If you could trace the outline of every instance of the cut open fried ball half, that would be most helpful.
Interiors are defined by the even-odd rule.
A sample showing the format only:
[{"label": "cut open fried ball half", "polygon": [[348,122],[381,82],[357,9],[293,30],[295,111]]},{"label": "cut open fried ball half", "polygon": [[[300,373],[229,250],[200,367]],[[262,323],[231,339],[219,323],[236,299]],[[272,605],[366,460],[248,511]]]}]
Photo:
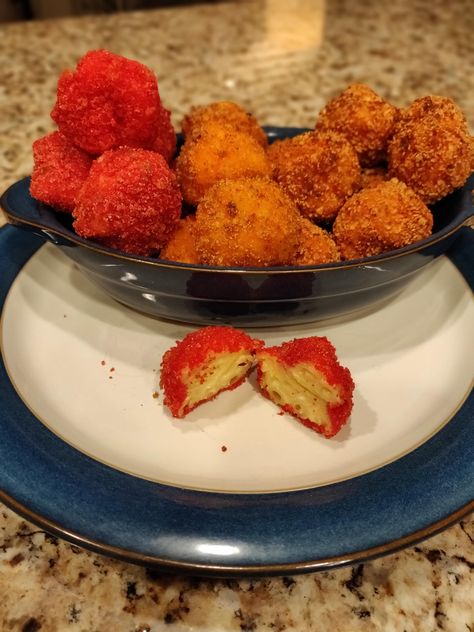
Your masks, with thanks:
[{"label": "cut open fried ball half", "polygon": [[240,330],[227,326],[208,326],[191,333],[164,354],[161,365],[160,385],[164,392],[164,403],[175,418],[182,418],[200,404],[215,398],[221,391],[234,389],[242,383],[253,367],[256,351],[263,346],[263,341],[252,338]]},{"label": "cut open fried ball half", "polygon": [[333,345],[324,337],[313,337],[295,339],[278,346],[268,347],[257,352],[257,370],[258,382],[263,394],[283,410],[296,418],[307,427],[328,437],[334,436],[348,420],[352,409],[353,380],[348,369],[340,365]]}]

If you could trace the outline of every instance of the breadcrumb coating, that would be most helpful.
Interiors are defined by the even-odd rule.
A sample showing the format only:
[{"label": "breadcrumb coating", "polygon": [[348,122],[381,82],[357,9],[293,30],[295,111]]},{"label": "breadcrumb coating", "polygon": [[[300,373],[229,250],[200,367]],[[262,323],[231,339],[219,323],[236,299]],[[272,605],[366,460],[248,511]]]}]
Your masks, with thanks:
[{"label": "breadcrumb coating", "polygon": [[388,172],[388,168],[385,166],[377,166],[375,167],[368,167],[362,169],[361,180],[361,188],[368,188],[377,185],[390,179]]},{"label": "breadcrumb coating", "polygon": [[340,255],[336,244],[331,234],[304,217],[300,219],[300,234],[296,257],[294,261],[294,265],[316,265],[340,261]]},{"label": "breadcrumb coating", "polygon": [[156,136],[160,105],[161,105],[156,78],[152,71],[142,64],[105,50],[93,50],[85,54],[79,61],[75,71],[68,70],[62,73],[58,80],[57,99],[51,114],[59,129],[72,143],[89,153],[98,155],[107,150],[121,146],[150,148]]},{"label": "breadcrumb coating", "polygon": [[191,205],[197,204],[209,189],[213,185],[220,180],[256,176],[268,176],[270,172],[270,166],[265,152],[261,145],[249,134],[239,131],[230,126],[210,122],[194,132],[191,139],[185,142],[176,161],[176,172],[181,188],[184,200]]},{"label": "breadcrumb coating", "polygon": [[234,389],[243,382],[253,366],[255,352],[264,345],[261,340],[252,338],[242,331],[229,326],[208,326],[192,332],[165,352],[161,361],[160,386],[164,392],[164,403],[175,418],[182,418],[200,404],[215,398],[221,391]]},{"label": "breadcrumb coating", "polygon": [[257,351],[257,380],[263,394],[286,412],[292,415],[304,425],[328,438],[334,436],[348,420],[353,406],[352,398],[354,386],[350,371],[339,363],[334,346],[327,338],[314,336],[305,338],[298,338],[275,347],[267,347]]},{"label": "breadcrumb coating", "polygon": [[107,246],[133,254],[146,255],[155,254],[168,240],[179,221],[181,210],[181,196],[176,179],[165,160],[160,154],[142,149],[124,148],[107,151],[95,161],[78,197],[78,201],[73,213],[75,219],[74,228],[80,236],[93,239]]},{"label": "breadcrumb coating", "polygon": [[238,131],[251,135],[264,149],[268,144],[268,140],[265,133],[258,123],[255,117],[250,113],[246,112],[244,108],[236,103],[228,101],[219,101],[203,106],[193,106],[190,111],[183,119],[181,125],[182,131],[185,137],[188,138],[210,123],[229,125]]},{"label": "breadcrumb coating", "polygon": [[271,164],[273,178],[296,204],[302,215],[318,220],[332,221],[344,203],[360,186],[361,170],[355,151],[351,145],[342,135],[331,132],[307,132],[297,136],[274,142],[268,149],[267,154]]},{"label": "breadcrumb coating", "polygon": [[377,255],[406,246],[429,236],[433,226],[433,217],[429,209],[412,190],[403,183],[394,179],[369,188],[363,189],[348,200],[339,213],[333,225],[333,234],[343,259],[348,260]]},{"label": "breadcrumb coating", "polygon": [[176,133],[171,122],[171,112],[162,106],[158,108],[155,137],[150,149],[161,154],[169,164],[170,164],[176,153],[177,143]]},{"label": "breadcrumb coating", "polygon": [[78,194],[88,175],[92,165],[93,157],[75,146],[64,136],[60,132],[56,131],[37,140],[33,144],[33,153],[34,165],[30,185],[30,194],[36,199],[52,206],[57,210],[71,212],[75,207]]},{"label": "breadcrumb coating", "polygon": [[333,131],[343,134],[356,150],[361,166],[374,166],[386,158],[387,143],[392,133],[399,114],[398,109],[383,99],[367,85],[359,83],[353,83],[339,95],[330,101],[321,112],[316,122],[316,130]]},{"label": "breadcrumb coating", "polygon": [[389,173],[391,177],[395,177],[404,182],[413,189],[426,204],[431,204],[444,197],[455,189],[461,187],[474,169],[474,138],[470,135],[465,118],[461,111],[450,98],[435,96],[428,96],[415,100],[411,106],[404,110],[401,119],[396,127],[388,148]]},{"label": "breadcrumb coating", "polygon": [[294,259],[298,244],[300,217],[296,207],[276,183],[267,178],[245,178],[238,180],[222,180],[210,189],[197,207],[194,231],[197,251],[201,261],[207,264],[225,266],[265,266],[290,264]]},{"label": "breadcrumb coating", "polygon": [[197,264],[201,262],[196,251],[194,233],[195,215],[189,215],[185,218],[180,220],[169,240],[161,251],[160,256],[161,259],[191,264]]}]

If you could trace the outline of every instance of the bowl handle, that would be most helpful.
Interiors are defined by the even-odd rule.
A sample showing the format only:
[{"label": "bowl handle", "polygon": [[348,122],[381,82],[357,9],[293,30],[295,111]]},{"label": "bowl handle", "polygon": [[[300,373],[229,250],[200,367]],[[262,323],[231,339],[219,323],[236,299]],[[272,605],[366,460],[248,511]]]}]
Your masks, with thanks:
[{"label": "bowl handle", "polygon": [[45,227],[39,226],[33,223],[31,223],[25,220],[14,217],[4,210],[4,213],[8,224],[26,231],[31,232],[56,245],[68,245],[69,241],[63,238],[57,233]]}]

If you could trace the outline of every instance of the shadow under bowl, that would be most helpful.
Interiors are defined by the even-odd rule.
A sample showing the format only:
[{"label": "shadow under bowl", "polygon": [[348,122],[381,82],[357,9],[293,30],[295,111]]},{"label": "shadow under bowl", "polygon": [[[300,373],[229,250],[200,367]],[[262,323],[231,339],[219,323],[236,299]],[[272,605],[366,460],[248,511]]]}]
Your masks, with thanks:
[{"label": "shadow under bowl", "polygon": [[[377,256],[350,261],[316,266],[256,268],[230,268],[175,263],[154,258],[137,256],[111,249],[80,237],[73,231],[71,217],[40,203],[29,195],[29,178],[23,178],[8,188],[0,199],[0,203],[10,223],[38,234],[58,247],[97,285],[120,303],[151,316],[201,325],[223,323],[239,326],[270,326],[296,324],[341,316],[376,306],[397,293],[420,271],[436,258],[446,252],[458,235],[459,230],[474,214],[472,195],[474,179],[473,173],[465,185],[433,206],[434,228],[431,236],[412,245]],[[292,136],[307,131],[300,128],[265,128],[270,140]]]}]

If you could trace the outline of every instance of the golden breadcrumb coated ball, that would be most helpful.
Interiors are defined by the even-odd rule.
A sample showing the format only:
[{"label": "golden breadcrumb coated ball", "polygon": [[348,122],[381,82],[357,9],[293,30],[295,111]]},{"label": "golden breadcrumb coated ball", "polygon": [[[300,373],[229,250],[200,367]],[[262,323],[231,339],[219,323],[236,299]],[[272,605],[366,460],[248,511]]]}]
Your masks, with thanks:
[{"label": "golden breadcrumb coated ball", "polygon": [[360,166],[355,151],[351,145],[342,135],[331,132],[324,133],[307,132],[294,137],[278,141],[270,145],[267,152],[272,168],[272,177],[295,203],[302,215],[318,220],[329,221],[333,219],[346,200],[359,188],[361,175]]},{"label": "golden breadcrumb coated ball", "polygon": [[184,144],[176,161],[176,172],[181,188],[184,200],[190,204],[196,205],[205,194],[210,187],[220,180],[256,176],[266,176],[270,174],[270,166],[264,149],[253,137],[230,126],[213,123],[209,123],[194,132],[190,140]]},{"label": "golden breadcrumb coated ball", "polygon": [[403,112],[400,120],[396,127],[388,148],[389,175],[404,182],[413,189],[426,204],[432,204],[463,184],[474,169],[474,138],[470,135],[464,115],[452,100],[446,97],[428,96],[416,100]]},{"label": "golden breadcrumb coated ball", "polygon": [[373,167],[367,167],[362,169],[361,178],[361,188],[368,188],[379,184],[390,179],[387,167],[383,166],[377,166]]},{"label": "golden breadcrumb coated ball", "polygon": [[338,248],[331,234],[306,218],[302,217],[300,221],[300,234],[298,247],[296,257],[294,261],[294,265],[316,265],[340,261],[340,256]]},{"label": "golden breadcrumb coated ball", "polygon": [[222,180],[210,189],[198,205],[194,230],[198,255],[203,263],[224,266],[265,266],[290,264],[294,259],[298,244],[299,234],[299,214],[297,208],[276,183],[267,178],[246,178],[237,180]]},{"label": "golden breadcrumb coated ball", "polygon": [[186,139],[196,131],[210,123],[229,125],[235,129],[253,136],[264,148],[268,145],[268,141],[265,133],[258,123],[255,117],[241,106],[236,103],[228,101],[214,102],[206,106],[193,106],[190,111],[183,119],[181,125],[182,131]]},{"label": "golden breadcrumb coated ball", "polygon": [[195,215],[189,215],[183,219],[180,219],[176,228],[169,240],[160,253],[160,258],[171,261],[192,264],[200,263],[195,247],[194,229],[195,219]]},{"label": "golden breadcrumb coated ball", "polygon": [[406,246],[429,236],[433,226],[433,218],[431,212],[412,190],[395,178],[375,186],[361,190],[348,200],[339,213],[333,225],[333,233],[343,259],[348,260],[371,256]]},{"label": "golden breadcrumb coated ball", "polygon": [[332,130],[342,134],[351,142],[357,153],[362,166],[373,166],[386,158],[387,144],[398,117],[398,109],[383,99],[367,85],[359,83],[354,83],[327,104],[320,114],[316,122],[316,130]]}]

